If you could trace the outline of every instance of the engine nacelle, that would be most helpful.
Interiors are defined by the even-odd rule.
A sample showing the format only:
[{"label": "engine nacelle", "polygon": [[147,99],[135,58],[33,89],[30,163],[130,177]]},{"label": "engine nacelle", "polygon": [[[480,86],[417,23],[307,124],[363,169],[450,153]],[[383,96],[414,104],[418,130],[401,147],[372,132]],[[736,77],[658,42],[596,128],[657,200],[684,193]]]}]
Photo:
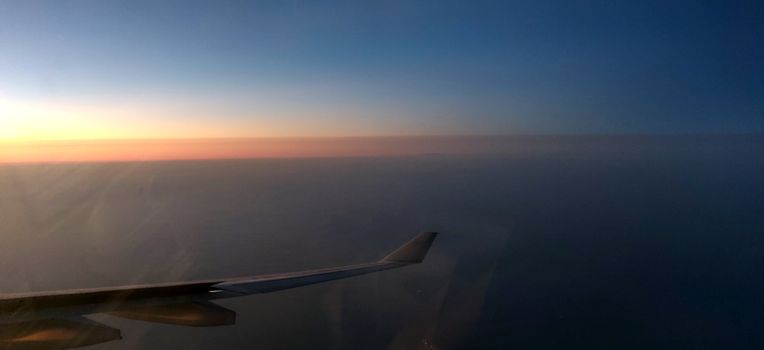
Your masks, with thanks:
[{"label": "engine nacelle", "polygon": [[236,318],[236,312],[208,302],[186,302],[181,303],[152,306],[144,306],[120,310],[108,313],[111,315],[123,318],[158,323],[199,327],[207,327],[231,325],[235,324]]},{"label": "engine nacelle", "polygon": [[51,349],[68,349],[98,344],[122,339],[121,331],[87,319],[80,319],[50,319],[9,324],[0,326],[0,349],[14,350]]}]

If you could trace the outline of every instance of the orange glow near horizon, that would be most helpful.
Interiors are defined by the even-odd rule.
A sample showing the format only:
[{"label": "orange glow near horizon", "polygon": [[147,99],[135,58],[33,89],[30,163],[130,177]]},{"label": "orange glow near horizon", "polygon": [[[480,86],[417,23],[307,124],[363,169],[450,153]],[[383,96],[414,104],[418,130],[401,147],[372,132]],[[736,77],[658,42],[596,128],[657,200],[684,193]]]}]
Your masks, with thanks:
[{"label": "orange glow near horizon", "polygon": [[81,101],[57,99],[28,100],[7,98],[0,94],[0,145],[56,141],[191,139],[325,137],[412,135],[375,122],[370,122],[362,117],[354,117],[351,112],[334,112],[287,107],[282,109],[255,105],[243,107],[223,102],[191,97],[160,101],[137,101],[102,100],[86,103]]},{"label": "orange glow near horizon", "polygon": [[198,114],[215,115],[208,110],[193,111],[192,107],[175,108],[178,104],[168,102],[164,105],[104,103],[85,104],[58,100],[32,101],[12,100],[0,96],[0,163],[97,162],[261,158],[387,156],[435,153],[462,153],[491,148],[474,140],[464,143],[470,137],[426,136],[394,136],[338,137],[329,135],[357,135],[362,133],[338,119],[327,118],[221,118],[199,117]]},{"label": "orange glow near horizon", "polygon": [[420,137],[346,137],[324,138],[253,138],[231,139],[180,139],[150,140],[95,140],[73,141],[19,142],[0,143],[0,164],[29,163],[85,162],[107,162],[227,159],[267,158],[357,157],[370,156],[400,156],[438,154],[468,154],[505,152],[515,150],[517,145],[500,137],[462,136],[422,136]]},{"label": "orange glow near horizon", "polygon": [[77,162],[177,160],[208,159],[265,158],[299,156],[319,156],[323,154],[336,153],[337,149],[332,147],[316,147],[309,142],[299,139],[183,139],[173,140],[89,140],[5,143],[0,152],[0,163]]},{"label": "orange glow near horizon", "polygon": [[22,143],[42,141],[75,140],[161,139],[172,138],[218,137],[242,136],[242,126],[176,117],[184,112],[169,107],[145,106],[140,107],[115,104],[86,104],[63,101],[48,101],[44,103],[0,98],[0,143]]}]

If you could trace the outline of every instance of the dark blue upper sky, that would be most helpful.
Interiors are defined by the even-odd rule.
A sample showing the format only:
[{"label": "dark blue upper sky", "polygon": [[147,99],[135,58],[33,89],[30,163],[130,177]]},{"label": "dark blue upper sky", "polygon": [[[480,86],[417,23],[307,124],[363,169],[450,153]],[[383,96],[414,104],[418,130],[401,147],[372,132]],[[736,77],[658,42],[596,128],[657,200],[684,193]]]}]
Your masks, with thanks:
[{"label": "dark blue upper sky", "polygon": [[[97,106],[95,114],[107,119],[129,118],[130,113],[108,115],[109,111],[141,113],[145,123],[172,121],[227,125],[239,135],[327,135],[612,132],[701,132],[760,131],[764,129],[763,4],[757,1],[308,1],[119,2],[115,1],[5,1],[0,1],[0,118],[15,119],[43,114],[69,106]],[[49,106],[41,112],[28,106]]]}]

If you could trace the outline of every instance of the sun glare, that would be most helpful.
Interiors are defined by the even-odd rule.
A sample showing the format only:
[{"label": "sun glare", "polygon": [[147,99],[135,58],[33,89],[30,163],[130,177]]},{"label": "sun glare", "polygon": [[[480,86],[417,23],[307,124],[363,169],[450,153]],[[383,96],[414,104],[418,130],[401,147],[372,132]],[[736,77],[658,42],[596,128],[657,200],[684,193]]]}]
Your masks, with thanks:
[{"label": "sun glare", "polygon": [[47,106],[3,99],[0,102],[0,141],[7,142],[24,142],[69,139],[90,139],[98,135],[104,135],[109,136],[112,132],[98,123],[91,116],[84,112],[64,106]]},{"label": "sun glare", "polygon": [[28,142],[70,140],[97,140],[167,138],[182,136],[191,137],[203,136],[204,129],[179,120],[169,121],[165,118],[155,118],[163,113],[146,108],[78,103],[58,101],[30,102],[0,98],[0,142]]}]

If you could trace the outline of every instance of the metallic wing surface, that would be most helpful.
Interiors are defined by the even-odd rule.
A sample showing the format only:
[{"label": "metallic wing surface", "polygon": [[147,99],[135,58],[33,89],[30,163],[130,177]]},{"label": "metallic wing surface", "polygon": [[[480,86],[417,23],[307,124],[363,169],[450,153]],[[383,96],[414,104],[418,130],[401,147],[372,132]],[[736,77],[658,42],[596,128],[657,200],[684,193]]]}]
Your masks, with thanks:
[{"label": "metallic wing surface", "polygon": [[[87,319],[85,315],[104,313],[123,318],[177,325],[206,327],[235,324],[235,313],[210,301],[215,300],[271,292],[408,266],[422,262],[438,233],[426,232],[417,236],[379,261],[361,264],[294,272],[254,276],[167,283],[12,294],[0,294],[0,349],[67,349],[121,339],[120,331]],[[44,336],[54,334],[54,339]]]}]

